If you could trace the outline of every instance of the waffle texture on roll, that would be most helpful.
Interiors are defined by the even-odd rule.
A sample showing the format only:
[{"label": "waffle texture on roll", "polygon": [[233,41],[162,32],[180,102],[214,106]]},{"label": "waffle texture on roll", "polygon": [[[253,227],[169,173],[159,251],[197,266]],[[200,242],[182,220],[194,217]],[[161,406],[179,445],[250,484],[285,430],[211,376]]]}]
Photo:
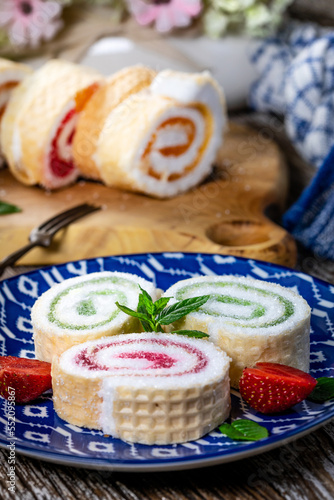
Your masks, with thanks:
[{"label": "waffle texture on roll", "polygon": [[138,320],[122,312],[116,305],[116,301],[133,309],[137,308],[140,291],[139,285],[144,289],[155,299],[155,288],[153,284],[135,275],[124,273],[106,271],[68,279],[50,288],[35,302],[31,314],[34,335],[35,351],[36,357],[41,360],[51,362],[54,355],[60,354],[71,346],[93,339],[97,339],[106,336],[137,331],[141,330]]},{"label": "waffle texture on roll", "polygon": [[61,60],[51,60],[29,76],[19,85],[14,90],[3,118],[1,139],[3,151],[11,171],[22,182],[29,185],[38,184],[50,189],[59,188],[72,182],[78,177],[78,171],[74,163],[72,155],[72,142],[79,114],[87,101],[98,87],[103,78],[100,74],[93,70]]},{"label": "waffle texture on roll", "polygon": [[310,318],[311,310],[307,303],[300,295],[289,289],[276,284],[245,277],[227,276],[205,276],[181,281],[172,286],[165,292],[165,296],[172,297],[171,304],[175,301],[195,296],[208,294],[213,297],[197,311],[191,313],[172,326],[178,329],[195,329],[203,331],[209,334],[211,340],[228,354],[232,360],[230,371],[231,385],[237,389],[243,368],[252,366],[259,361],[273,362],[288,365],[305,371],[309,371],[310,345]]},{"label": "waffle texture on roll", "polygon": [[224,99],[221,89],[208,72],[197,74],[181,73],[167,70],[158,73],[149,87],[128,97],[110,113],[106,120],[98,141],[95,160],[100,172],[101,178],[106,185],[144,193],[157,197],[170,197],[186,191],[201,182],[211,171],[218,149],[221,145],[224,126],[226,121]]},{"label": "waffle texture on roll", "polygon": [[122,102],[131,95],[141,91],[150,85],[156,74],[152,69],[141,66],[134,66],[125,68],[108,78],[106,82],[94,94],[85,107],[79,118],[73,142],[73,154],[75,162],[81,172],[85,177],[100,180],[101,178],[99,170],[95,162],[95,156],[97,143],[106,120],[110,113]]},{"label": "waffle texture on roll", "polygon": [[126,441],[147,444],[165,444],[182,442],[199,438],[219,425],[228,417],[230,409],[229,360],[225,353],[209,342],[173,334],[141,333],[133,333],[128,335],[111,337],[89,342],[73,347],[54,359],[52,366],[53,397],[55,410],[60,417],[72,424],[93,429],[100,429],[105,433]]}]

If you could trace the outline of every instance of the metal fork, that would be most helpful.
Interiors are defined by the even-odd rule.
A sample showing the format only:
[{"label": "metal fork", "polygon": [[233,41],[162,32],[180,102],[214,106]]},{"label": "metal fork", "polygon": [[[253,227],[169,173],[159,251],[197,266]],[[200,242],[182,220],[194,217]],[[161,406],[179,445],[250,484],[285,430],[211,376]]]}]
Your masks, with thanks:
[{"label": "metal fork", "polygon": [[99,207],[84,203],[58,214],[40,225],[32,230],[29,236],[30,243],[27,244],[18,250],[9,255],[0,262],[0,276],[2,275],[6,267],[13,265],[17,260],[28,252],[28,251],[37,246],[47,247],[51,244],[53,236],[60,230],[78,219],[95,211],[100,210],[101,207]]}]

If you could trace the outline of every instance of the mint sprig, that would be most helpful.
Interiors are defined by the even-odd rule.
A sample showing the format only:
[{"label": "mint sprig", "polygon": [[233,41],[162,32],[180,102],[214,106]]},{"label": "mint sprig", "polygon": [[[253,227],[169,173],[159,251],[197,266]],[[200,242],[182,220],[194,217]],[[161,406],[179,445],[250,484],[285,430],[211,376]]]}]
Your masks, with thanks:
[{"label": "mint sprig", "polygon": [[267,429],[253,421],[245,419],[238,419],[231,423],[232,424],[225,423],[220,426],[219,429],[222,434],[234,440],[251,441],[257,441],[264,438],[268,437],[269,434]]},{"label": "mint sprig", "polygon": [[[137,312],[123,305],[116,302],[117,307],[125,313],[140,320],[144,331],[163,332],[162,325],[168,325],[180,319],[191,312],[196,310],[210,299],[210,295],[195,297],[179,301],[169,306],[170,297],[162,297],[154,302],[149,294],[145,290],[140,287],[141,292],[139,296]],[[195,330],[180,330],[170,332],[196,338],[209,337],[206,333]]]},{"label": "mint sprig", "polygon": [[20,212],[22,211],[18,206],[1,201],[0,202],[0,215],[4,215],[14,213]]},{"label": "mint sprig", "polygon": [[328,377],[319,377],[317,380],[317,385],[311,393],[306,399],[319,403],[321,403],[334,398],[334,378]]},{"label": "mint sprig", "polygon": [[162,325],[168,325],[174,322],[183,317],[191,312],[196,310],[204,304],[210,297],[210,295],[202,295],[204,296],[194,297],[177,302],[167,307],[160,312],[156,320]]}]

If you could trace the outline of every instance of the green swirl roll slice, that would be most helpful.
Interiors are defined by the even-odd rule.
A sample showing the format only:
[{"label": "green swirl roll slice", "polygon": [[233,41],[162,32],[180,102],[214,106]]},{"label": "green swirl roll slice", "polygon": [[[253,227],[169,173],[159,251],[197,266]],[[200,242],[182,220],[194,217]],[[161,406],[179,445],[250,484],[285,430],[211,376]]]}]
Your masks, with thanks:
[{"label": "green swirl roll slice", "polygon": [[206,276],[180,281],[168,289],[164,295],[172,298],[170,305],[174,301],[207,294],[213,297],[197,311],[189,314],[172,326],[177,329],[195,329],[203,331],[209,334],[211,340],[228,354],[232,361],[230,371],[231,385],[237,388],[243,368],[254,365],[257,361],[275,362],[295,367],[305,371],[309,371],[310,345],[310,318],[311,310],[307,303],[300,295],[289,289],[276,284],[245,277],[237,277],[236,276]]},{"label": "green swirl roll slice", "polygon": [[31,311],[36,357],[41,360],[51,362],[54,355],[59,355],[70,347],[87,341],[117,334],[142,331],[142,329],[138,320],[123,313],[116,305],[117,301],[133,309],[137,308],[140,291],[139,285],[144,289],[155,299],[155,288],[153,284],[135,275],[124,273],[106,271],[68,279],[52,287],[42,295],[35,303]]}]

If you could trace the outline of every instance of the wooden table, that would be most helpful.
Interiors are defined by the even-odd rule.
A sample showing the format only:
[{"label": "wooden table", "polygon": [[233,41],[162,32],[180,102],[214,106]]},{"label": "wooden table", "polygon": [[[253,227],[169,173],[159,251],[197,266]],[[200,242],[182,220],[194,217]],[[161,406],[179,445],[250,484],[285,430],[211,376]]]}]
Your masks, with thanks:
[{"label": "wooden table", "polygon": [[[334,499],[334,421],[303,438],[269,452],[244,460],[212,467],[173,472],[147,473],[131,473],[109,472],[74,468],[40,461],[16,455],[16,489],[15,496],[9,491],[6,483],[7,451],[0,450],[1,459],[3,464],[0,482],[0,498],[4,500],[16,498],[21,500],[78,500],[121,500],[182,500],[246,500],[250,499],[329,500]],[[301,271],[311,274],[334,284],[334,262],[320,259],[300,248],[298,267]],[[5,276],[16,274],[26,268],[20,268],[16,270],[8,270]]]}]

